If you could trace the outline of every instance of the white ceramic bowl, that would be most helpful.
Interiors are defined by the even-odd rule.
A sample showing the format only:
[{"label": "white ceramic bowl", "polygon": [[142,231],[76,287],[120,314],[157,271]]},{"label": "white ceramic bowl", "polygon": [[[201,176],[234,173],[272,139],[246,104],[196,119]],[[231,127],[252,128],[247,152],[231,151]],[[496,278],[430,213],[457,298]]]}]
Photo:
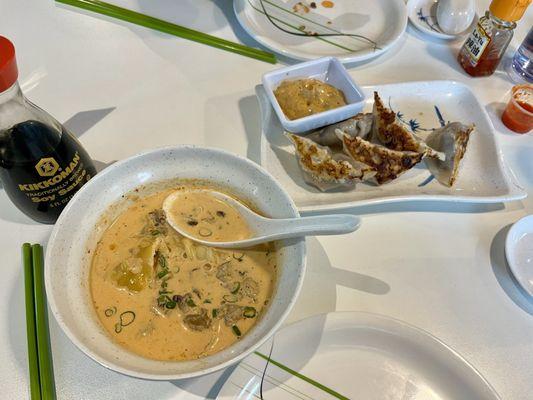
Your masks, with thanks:
[{"label": "white ceramic bowl", "polygon": [[528,294],[533,297],[533,245],[530,247],[524,246],[524,241],[527,234],[529,240],[526,242],[533,244],[529,235],[533,235],[533,215],[529,215],[517,221],[510,229],[507,234],[505,245],[505,253],[510,268],[517,281]]},{"label": "white ceramic bowl", "polygon": [[[326,57],[282,68],[266,74],[262,77],[262,83],[269,99],[282,125],[288,132],[301,133],[338,122],[350,118],[363,110],[365,98],[363,92],[360,87],[356,85],[341,62],[336,57]],[[274,94],[275,89],[284,80],[306,79],[307,78],[314,78],[340,89],[345,94],[347,105],[294,120],[289,120],[283,112]]]},{"label": "white ceramic bowl", "polygon": [[49,305],[59,325],[75,345],[86,354],[107,368],[129,375],[146,379],[163,380],[181,379],[207,374],[236,363],[262,344],[280,326],[293,305],[302,285],[305,266],[305,240],[301,239],[282,242],[276,287],[268,310],[249,333],[232,346],[216,354],[195,361],[173,362],[156,361],[141,357],[126,350],[115,343],[101,326],[93,310],[89,292],[88,277],[92,253],[98,239],[107,226],[95,227],[104,213],[109,213],[110,205],[119,204],[111,208],[117,216],[127,205],[127,201],[121,200],[123,195],[141,186],[155,182],[181,178],[204,179],[226,187],[241,198],[252,202],[267,216],[280,218],[295,217],[299,216],[297,209],[289,196],[274,178],[250,160],[220,150],[183,146],[178,146],[145,152],[110,166],[96,176],[73,197],[57,221],[47,246],[45,266],[45,282]]}]

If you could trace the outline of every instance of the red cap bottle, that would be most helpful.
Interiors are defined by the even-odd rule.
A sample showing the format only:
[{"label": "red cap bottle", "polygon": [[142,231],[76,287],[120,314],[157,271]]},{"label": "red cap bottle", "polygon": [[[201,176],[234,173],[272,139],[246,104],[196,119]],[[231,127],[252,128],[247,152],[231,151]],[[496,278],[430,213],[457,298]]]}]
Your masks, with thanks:
[{"label": "red cap bottle", "polygon": [[15,49],[13,45],[6,37],[0,36],[0,92],[3,92],[9,88],[17,81],[18,77],[18,72],[16,60]]},{"label": "red cap bottle", "polygon": [[79,142],[55,119],[26,99],[17,83],[18,73],[14,46],[7,38],[0,36],[0,179],[8,196],[19,209],[34,220],[44,223],[54,223],[70,199],[96,172],[92,161]]}]

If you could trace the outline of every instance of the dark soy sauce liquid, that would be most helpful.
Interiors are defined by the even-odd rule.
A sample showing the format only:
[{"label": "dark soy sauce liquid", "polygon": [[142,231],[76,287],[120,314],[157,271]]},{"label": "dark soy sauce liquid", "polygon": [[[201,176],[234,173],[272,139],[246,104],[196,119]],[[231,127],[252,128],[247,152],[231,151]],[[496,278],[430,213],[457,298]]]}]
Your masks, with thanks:
[{"label": "dark soy sauce liquid", "polygon": [[71,198],[96,172],[92,161],[81,145],[64,127],[62,132],[41,122],[29,120],[15,125],[8,129],[0,132],[0,179],[7,194],[11,200],[20,210],[33,219],[42,223],[54,224],[61,212]]}]

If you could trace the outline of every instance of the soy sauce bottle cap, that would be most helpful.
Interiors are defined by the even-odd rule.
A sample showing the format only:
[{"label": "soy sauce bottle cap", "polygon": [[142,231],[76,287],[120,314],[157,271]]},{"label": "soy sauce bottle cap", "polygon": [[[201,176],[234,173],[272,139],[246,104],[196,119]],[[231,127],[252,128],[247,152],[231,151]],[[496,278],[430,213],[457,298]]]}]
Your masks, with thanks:
[{"label": "soy sauce bottle cap", "polygon": [[10,40],[0,35],[0,93],[8,89],[17,81],[18,77],[18,71],[16,61],[15,50],[14,46]]},{"label": "soy sauce bottle cap", "polygon": [[521,19],[527,8],[531,2],[531,0],[493,0],[491,4],[489,9],[492,14],[496,17],[502,20],[511,22],[515,22]]}]

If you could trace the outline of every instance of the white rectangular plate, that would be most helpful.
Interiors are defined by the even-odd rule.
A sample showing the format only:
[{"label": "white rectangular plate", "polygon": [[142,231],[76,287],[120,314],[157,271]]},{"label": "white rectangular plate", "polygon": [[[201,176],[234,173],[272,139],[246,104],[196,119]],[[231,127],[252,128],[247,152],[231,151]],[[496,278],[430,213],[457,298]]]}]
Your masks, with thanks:
[{"label": "white rectangular plate", "polygon": [[476,128],[470,139],[467,151],[462,163],[458,179],[453,188],[449,188],[434,180],[423,162],[393,181],[380,186],[360,182],[354,190],[323,193],[304,182],[291,144],[283,135],[283,129],[269,102],[263,87],[259,84],[256,88],[262,114],[261,163],[287,190],[301,211],[313,211],[337,209],[356,206],[404,201],[442,201],[484,203],[503,202],[525,198],[527,194],[504,161],[503,155],[497,144],[492,124],[485,111],[469,88],[462,84],[451,81],[426,81],[362,87],[366,97],[365,113],[372,110],[374,90],[378,91],[383,101],[395,111],[406,127],[422,137],[445,122],[459,121],[466,124],[474,123]]}]

